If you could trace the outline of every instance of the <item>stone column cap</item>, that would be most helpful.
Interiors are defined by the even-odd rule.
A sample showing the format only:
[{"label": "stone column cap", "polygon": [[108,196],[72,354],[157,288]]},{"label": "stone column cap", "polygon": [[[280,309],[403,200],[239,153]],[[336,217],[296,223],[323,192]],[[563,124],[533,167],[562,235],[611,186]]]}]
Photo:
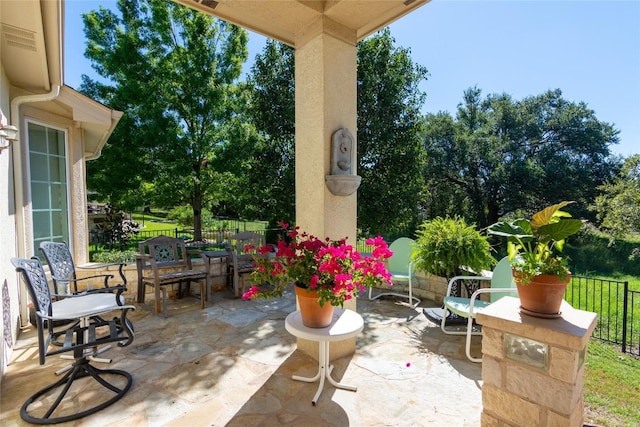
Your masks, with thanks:
[{"label": "stone column cap", "polygon": [[520,313],[520,299],[515,297],[505,296],[477,314],[477,321],[483,326],[558,346],[578,350],[582,350],[589,340],[596,325],[597,314],[591,312],[575,309],[564,300],[561,307],[561,317],[552,319],[537,318]]}]

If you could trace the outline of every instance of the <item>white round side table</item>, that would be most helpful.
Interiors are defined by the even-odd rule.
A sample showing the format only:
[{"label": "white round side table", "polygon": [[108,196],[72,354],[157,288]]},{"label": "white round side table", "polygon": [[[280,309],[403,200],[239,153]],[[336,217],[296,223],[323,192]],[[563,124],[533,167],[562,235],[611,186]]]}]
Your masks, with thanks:
[{"label": "white round side table", "polygon": [[364,324],[362,316],[352,310],[336,308],[330,325],[324,328],[310,328],[303,325],[301,316],[299,311],[292,312],[285,318],[285,327],[287,331],[296,337],[319,342],[318,371],[314,377],[305,377],[293,375],[291,379],[307,382],[311,382],[320,381],[318,389],[311,404],[315,406],[324,386],[325,376],[331,384],[338,388],[353,391],[358,389],[354,386],[339,383],[330,376],[334,366],[329,364],[329,348],[330,342],[340,341],[354,337],[362,331]]}]

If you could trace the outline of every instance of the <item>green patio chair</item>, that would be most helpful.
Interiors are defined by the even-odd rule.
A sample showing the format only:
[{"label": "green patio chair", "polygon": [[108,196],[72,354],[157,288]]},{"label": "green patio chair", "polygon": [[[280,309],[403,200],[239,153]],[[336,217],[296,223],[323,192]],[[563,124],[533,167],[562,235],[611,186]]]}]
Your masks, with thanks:
[{"label": "green patio chair", "polygon": [[[445,334],[462,335],[466,335],[466,354],[468,359],[474,362],[481,362],[483,358],[473,358],[470,353],[471,335],[481,335],[481,331],[473,331],[473,323],[478,313],[485,309],[494,302],[507,295],[517,295],[517,289],[512,274],[510,262],[508,257],[503,257],[498,263],[491,274],[486,276],[457,276],[452,278],[449,282],[446,294],[443,300],[443,313],[441,321],[441,329]],[[490,281],[490,287],[476,289],[469,298],[455,296],[451,296],[455,282],[466,281]],[[459,316],[467,319],[467,325],[466,330],[454,329],[446,329],[446,323],[449,313],[454,313]],[[490,293],[489,301],[479,300],[479,296],[485,293]]]},{"label": "green patio chair", "polygon": [[412,256],[415,246],[415,241],[406,237],[401,237],[392,242],[389,248],[394,254],[388,260],[388,269],[391,274],[391,279],[393,283],[406,283],[408,287],[408,294],[396,292],[381,292],[373,297],[372,288],[369,288],[369,299],[372,300],[385,296],[394,296],[402,298],[408,298],[408,303],[412,308],[420,304],[421,300],[412,294],[412,283],[415,272]]}]

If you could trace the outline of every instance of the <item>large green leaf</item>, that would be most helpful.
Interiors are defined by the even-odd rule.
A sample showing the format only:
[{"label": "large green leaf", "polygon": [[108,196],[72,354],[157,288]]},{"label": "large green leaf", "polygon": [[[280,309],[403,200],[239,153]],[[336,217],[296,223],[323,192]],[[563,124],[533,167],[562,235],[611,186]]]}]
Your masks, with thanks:
[{"label": "large green leaf", "polygon": [[568,213],[561,211],[562,208],[574,202],[570,201],[564,201],[557,204],[548,207],[537,213],[533,215],[531,222],[531,227],[533,231],[537,230],[541,227],[551,223],[557,221],[560,216],[570,216]]},{"label": "large green leaf", "polygon": [[563,220],[553,223],[541,226],[538,230],[538,237],[541,242],[545,243],[551,241],[559,241],[578,232],[583,225],[583,221],[579,219],[563,219]]}]

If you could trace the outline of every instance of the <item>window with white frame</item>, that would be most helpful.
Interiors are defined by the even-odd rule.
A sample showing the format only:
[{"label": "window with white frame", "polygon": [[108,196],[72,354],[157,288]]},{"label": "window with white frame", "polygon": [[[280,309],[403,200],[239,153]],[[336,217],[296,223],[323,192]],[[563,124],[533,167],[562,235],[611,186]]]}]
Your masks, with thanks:
[{"label": "window with white frame", "polygon": [[33,123],[28,123],[29,158],[30,166],[30,182],[32,206],[32,214],[34,253],[36,253],[41,241],[69,241],[68,189],[67,182],[66,138],[64,131]]}]

